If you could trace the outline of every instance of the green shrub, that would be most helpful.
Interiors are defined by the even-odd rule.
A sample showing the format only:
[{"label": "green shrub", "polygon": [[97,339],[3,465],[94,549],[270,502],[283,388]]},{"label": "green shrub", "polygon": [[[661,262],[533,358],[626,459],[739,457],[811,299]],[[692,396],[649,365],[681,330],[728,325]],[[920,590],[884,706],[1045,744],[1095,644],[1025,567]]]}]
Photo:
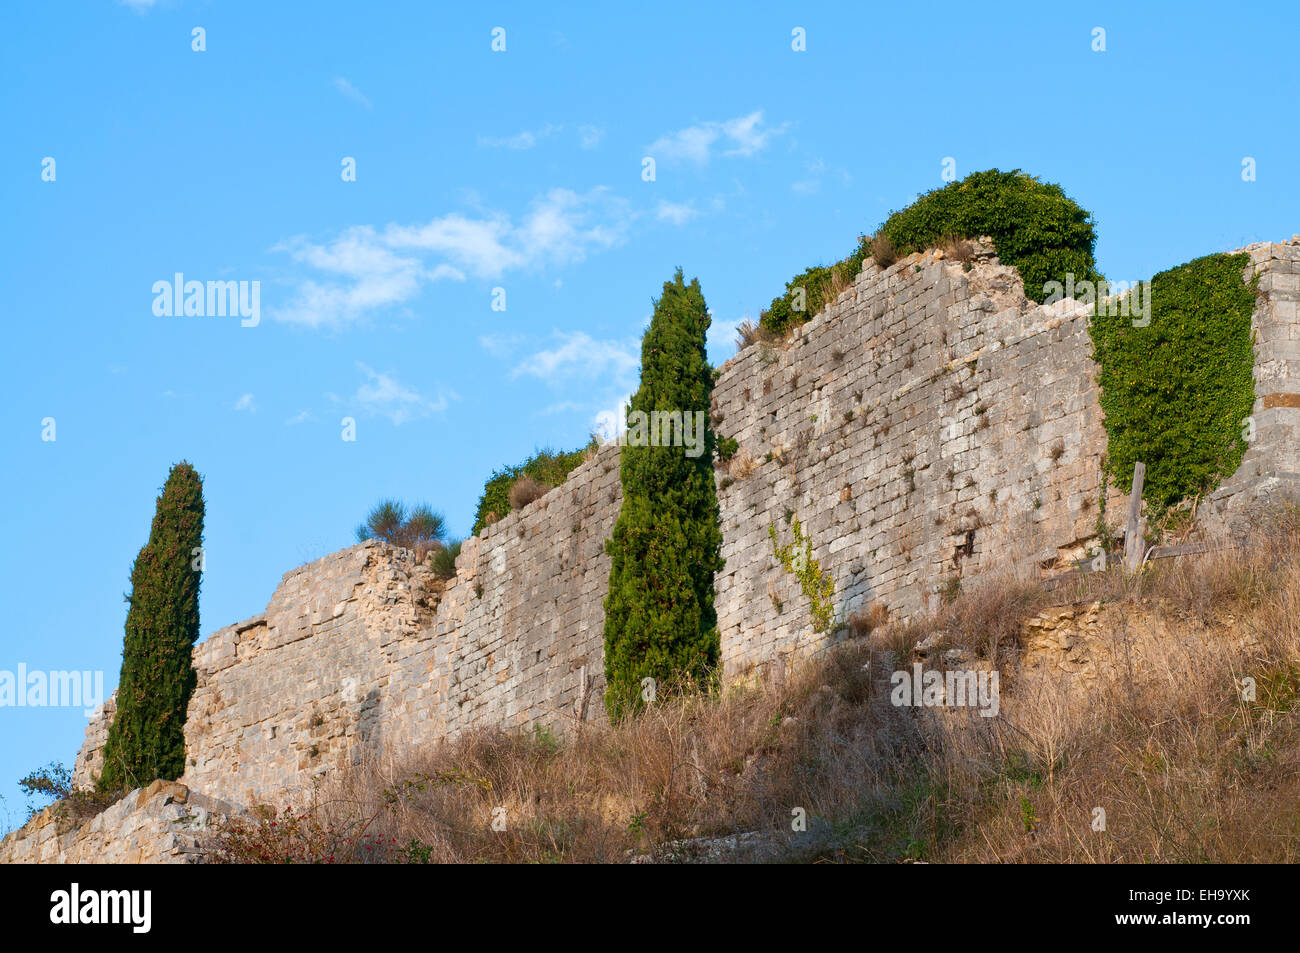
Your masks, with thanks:
[{"label": "green shrub", "polygon": [[431,553],[442,549],[446,533],[445,518],[425,504],[419,504],[413,507],[408,514],[405,504],[400,501],[386,499],[377,504],[369,513],[365,522],[356,528],[356,537],[359,543],[371,539],[378,539],[413,551],[418,561],[423,562]]},{"label": "green shrub", "polygon": [[149,538],[132,565],[122,664],[118,689],[116,714],[108,732],[98,787],[103,792],[128,789],[160,779],[175,780],[185,768],[185,726],[188,702],[196,683],[191,651],[199,636],[199,592],[201,579],[204,508],[201,476],[185,461],[173,466],[157,503]]},{"label": "green shrub", "polygon": [[770,333],[782,335],[815,315],[859,274],[864,258],[873,257],[882,269],[906,255],[960,240],[991,236],[1001,263],[1016,267],[1022,279],[1027,297],[1040,303],[1046,295],[1044,286],[1053,279],[1065,284],[1065,275],[1072,272],[1075,282],[1099,280],[1094,261],[1095,226],[1089,213],[1072,201],[1059,186],[1045,183],[1019,170],[1004,173],[996,169],[972,173],[964,179],[920,196],[915,203],[891,215],[873,237],[861,236],[854,252],[838,263],[810,268],[786,283],[785,290],[761,315],[760,326]]},{"label": "green shrub", "polygon": [[472,532],[475,536],[486,526],[504,517],[513,511],[510,495],[512,487],[521,476],[527,476],[549,488],[561,485],[567,478],[570,472],[591,457],[599,447],[599,441],[593,436],[585,447],[569,452],[558,452],[548,449],[541,449],[521,464],[502,468],[494,472],[485,484],[484,491],[479,500]]},{"label": "green shrub", "polygon": [[1135,460],[1146,463],[1144,498],[1156,508],[1167,507],[1191,495],[1209,490],[1237,469],[1246,447],[1242,432],[1254,402],[1251,316],[1255,306],[1256,281],[1242,281],[1249,256],[1218,254],[1200,258],[1153,276],[1150,287],[1150,325],[1134,327],[1132,317],[1110,313],[1098,303],[1090,327],[1100,373],[1101,401],[1107,431],[1110,475],[1122,489],[1130,490]]},{"label": "green shrub", "polygon": [[1054,279],[1064,284],[1067,272],[1073,274],[1075,282],[1099,280],[1094,258],[1096,236],[1092,216],[1068,197],[1058,185],[1049,184],[1020,171],[1003,172],[995,169],[974,173],[961,180],[922,195],[911,206],[890,215],[881,229],[902,256],[942,245],[952,239],[991,237],[1001,263],[1017,268],[1027,297],[1040,303],[1046,295],[1045,285]]},{"label": "green shrub", "polygon": [[641,412],[699,413],[704,421],[704,452],[692,458],[682,447],[645,445],[631,442],[622,447],[620,473],[624,502],[607,548],[612,560],[605,603],[604,656],[607,712],[615,719],[642,707],[642,679],[652,678],[662,687],[688,681],[703,683],[712,677],[721,651],[714,602],[714,575],[722,568],[720,519],[712,466],[715,438],[709,418],[713,378],[706,358],[705,343],[710,317],[697,279],[687,285],[679,268],[672,281],[666,282],[642,341],[640,386],[630,401],[629,416]]},{"label": "green shrub", "polygon": [[450,579],[456,575],[455,562],[461,551],[463,541],[455,541],[444,547],[435,551],[431,561],[431,566],[436,575],[444,579]]}]

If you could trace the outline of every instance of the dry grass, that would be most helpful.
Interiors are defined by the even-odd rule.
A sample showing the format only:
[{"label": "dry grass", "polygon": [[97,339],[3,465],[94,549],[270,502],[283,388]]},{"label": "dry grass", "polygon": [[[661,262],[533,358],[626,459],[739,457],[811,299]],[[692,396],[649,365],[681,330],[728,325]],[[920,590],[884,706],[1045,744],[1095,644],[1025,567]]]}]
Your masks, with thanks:
[{"label": "dry grass", "polygon": [[737,335],[736,342],[737,351],[741,351],[755,343],[770,345],[785,343],[782,336],[764,327],[748,318],[739,323],[736,330]]},{"label": "dry grass", "polygon": [[976,248],[969,240],[956,236],[950,236],[943,240],[939,247],[942,258],[964,264],[972,260]]},{"label": "dry grass", "polygon": [[757,468],[758,463],[751,454],[742,449],[732,457],[727,464],[729,476],[736,480],[744,480],[753,474]]},{"label": "dry grass", "polygon": [[[1160,563],[1133,577],[1116,570],[1082,578],[1067,595],[1008,579],[963,592],[936,617],[908,625],[889,622],[882,608],[861,614],[858,637],[812,660],[722,691],[666,694],[642,716],[618,725],[555,726],[564,734],[481,731],[399,758],[365,763],[332,777],[317,791],[311,811],[342,858],[439,862],[624,862],[635,853],[682,858],[682,839],[757,831],[769,858],[893,862],[906,859],[975,862],[1296,862],[1300,852],[1300,517],[1283,511],[1257,520],[1251,546]],[[975,667],[996,665],[1003,675],[1000,712],[988,718],[971,709],[894,707],[889,701],[891,672],[911,666],[922,638],[930,646],[923,662],[937,667],[944,648],[961,648]],[[1023,621],[1048,604],[1101,601],[1102,639],[1113,663],[1088,681],[1024,665]],[[809,816],[808,833],[791,832],[791,814],[800,807]],[[1242,699],[1243,677],[1254,678],[1255,700]]]},{"label": "dry grass", "polygon": [[870,252],[871,258],[880,269],[886,269],[896,262],[899,256],[893,243],[883,232],[879,232],[871,239]]},{"label": "dry grass", "polygon": [[516,479],[509,490],[509,499],[512,509],[516,511],[521,510],[545,495],[552,488],[527,475],[523,475]]}]

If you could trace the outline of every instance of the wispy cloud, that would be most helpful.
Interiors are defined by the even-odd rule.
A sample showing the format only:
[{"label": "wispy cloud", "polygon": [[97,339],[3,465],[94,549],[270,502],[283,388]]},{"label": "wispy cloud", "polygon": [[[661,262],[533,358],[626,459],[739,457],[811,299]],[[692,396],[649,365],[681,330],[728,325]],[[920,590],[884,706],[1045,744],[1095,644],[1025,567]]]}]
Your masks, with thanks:
[{"label": "wispy cloud", "polygon": [[357,368],[368,378],[358,388],[352,399],[368,413],[386,417],[397,427],[410,420],[426,417],[444,410],[456,395],[440,393],[436,399],[427,398],[414,389],[402,384],[393,374],[377,372],[363,363],[357,362]]},{"label": "wispy cloud", "polygon": [[490,334],[479,337],[479,344],[491,355],[498,358],[507,358],[513,356],[525,339],[523,335]]},{"label": "wispy cloud", "polygon": [[519,363],[511,372],[512,377],[526,375],[540,379],[552,388],[573,393],[577,384],[579,393],[594,395],[588,400],[565,399],[546,408],[542,413],[585,411],[589,414],[588,421],[594,432],[607,441],[622,431],[624,416],[621,410],[636,386],[640,365],[640,346],[636,340],[598,340],[581,331],[569,333],[556,331],[554,335],[557,340],[556,346],[538,351]]},{"label": "wispy cloud", "polygon": [[245,393],[237,400],[233,406],[233,410],[238,411],[245,411],[251,413],[256,413],[257,407],[253,393]]},{"label": "wispy cloud", "polygon": [[120,4],[129,8],[138,13],[144,13],[156,5],[157,0],[119,0]]},{"label": "wispy cloud", "polygon": [[557,347],[540,351],[530,356],[511,371],[511,376],[530,375],[549,382],[564,379],[578,378],[592,381],[610,377],[621,378],[636,370],[640,364],[639,351],[633,343],[608,340],[600,341],[581,331],[570,333],[556,331],[556,336],[561,341]]},{"label": "wispy cloud", "polygon": [[535,132],[526,130],[511,136],[495,138],[491,137],[479,137],[477,141],[480,147],[495,148],[503,148],[515,150],[526,150],[534,148],[539,141],[561,131],[563,127],[548,123]]},{"label": "wispy cloud", "polygon": [[350,100],[361,105],[367,109],[372,109],[372,102],[363,94],[350,82],[346,78],[340,77],[335,77],[332,82],[334,87],[344,96]]},{"label": "wispy cloud", "polygon": [[313,327],[348,325],[382,308],[398,305],[412,299],[428,281],[465,280],[467,274],[482,278],[499,278],[508,271],[533,270],[546,266],[566,266],[582,261],[587,255],[622,243],[632,216],[627,203],[601,187],[583,194],[556,188],[536,198],[518,222],[500,211],[471,216],[455,212],[419,225],[389,225],[381,231],[369,225],[351,227],[332,240],[317,243],[301,235],[278,243],[270,250],[288,253],[292,260],[321,274],[297,277],[296,288],[287,304],[270,312],[276,320]]},{"label": "wispy cloud", "polygon": [[699,214],[693,203],[675,203],[661,200],[656,209],[656,218],[660,221],[668,222],[674,225],[682,225],[694,218]]},{"label": "wispy cloud", "polygon": [[718,148],[722,149],[722,155],[728,157],[746,157],[754,155],[763,149],[770,140],[784,132],[788,124],[777,127],[764,126],[762,110],[758,110],[746,115],[723,121],[699,123],[660,137],[646,149],[647,154],[659,160],[692,162],[702,165],[708,163]]},{"label": "wispy cloud", "polygon": [[303,410],[298,414],[290,418],[285,421],[285,426],[293,426],[315,420],[314,416],[311,414],[310,410]]},{"label": "wispy cloud", "polygon": [[605,134],[604,130],[593,125],[585,124],[578,127],[580,148],[586,150],[595,149],[601,142]]},{"label": "wispy cloud", "polygon": [[800,194],[813,194],[820,191],[823,180],[828,174],[833,174],[845,186],[851,184],[852,179],[848,172],[842,169],[831,170],[821,158],[804,163],[809,174],[808,178],[796,181],[791,186],[792,190]]}]

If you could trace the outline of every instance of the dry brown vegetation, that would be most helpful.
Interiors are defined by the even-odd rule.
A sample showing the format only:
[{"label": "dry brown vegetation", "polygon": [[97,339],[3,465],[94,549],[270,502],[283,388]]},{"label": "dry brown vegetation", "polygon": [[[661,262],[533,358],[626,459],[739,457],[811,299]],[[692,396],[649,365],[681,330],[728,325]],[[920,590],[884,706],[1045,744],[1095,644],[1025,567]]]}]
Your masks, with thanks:
[{"label": "dry brown vegetation", "polygon": [[516,511],[521,510],[542,497],[552,488],[525,474],[516,479],[509,490],[509,501],[512,509]]},{"label": "dry brown vegetation", "polygon": [[741,351],[755,343],[768,344],[779,344],[784,342],[782,336],[747,318],[739,323],[736,330],[736,343],[737,351]]},{"label": "dry brown vegetation", "polygon": [[[721,850],[717,859],[1010,862],[1294,862],[1300,858],[1300,515],[1277,510],[1255,520],[1250,546],[1158,563],[1134,576],[1115,570],[1080,578],[1065,594],[1013,579],[972,588],[925,621],[892,622],[870,606],[857,621],[860,635],[817,658],[714,693],[664,693],[641,717],[616,725],[557,726],[565,740],[549,732],[478,731],[407,757],[363,764],[322,784],[310,806],[314,826],[297,859],[380,860],[441,862],[624,862],[636,855],[687,860],[705,848],[686,839],[756,832],[743,851]],[[985,718],[973,709],[904,708],[890,705],[889,674],[921,658],[929,668],[957,649],[969,667],[996,665],[1002,674],[1000,714]],[[1110,660],[1088,679],[1028,666],[1024,620],[1050,605],[1100,603],[1098,638]],[[790,830],[797,808],[807,813],[807,831]],[[1255,698],[1243,697],[1242,678],[1254,679]],[[266,819],[243,830],[266,835]],[[1099,808],[1105,811],[1105,830],[1094,830]]]},{"label": "dry brown vegetation", "polygon": [[872,238],[870,246],[870,255],[876,265],[882,269],[888,268],[898,260],[898,254],[894,244],[882,230]]}]

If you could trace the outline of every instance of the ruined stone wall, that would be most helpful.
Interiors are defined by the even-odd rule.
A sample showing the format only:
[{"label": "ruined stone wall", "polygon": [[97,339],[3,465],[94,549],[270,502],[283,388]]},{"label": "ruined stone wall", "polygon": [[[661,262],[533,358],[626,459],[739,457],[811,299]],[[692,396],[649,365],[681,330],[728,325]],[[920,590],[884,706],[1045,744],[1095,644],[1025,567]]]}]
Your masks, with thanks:
[{"label": "ruined stone wall", "polygon": [[[469,726],[561,724],[577,712],[585,688],[588,718],[602,713],[603,598],[610,565],[603,547],[619,511],[618,448],[611,445],[574,471],[564,485],[463,543],[455,578],[445,585],[408,552],[371,540],[285,573],[264,614],[217,631],[194,649],[198,683],[189,707],[186,729],[187,766],[182,781],[193,789],[243,805],[274,799],[308,783],[313,776],[370,753],[432,743]],[[74,771],[78,784],[87,785],[99,771],[112,698],[90,727]]]},{"label": "ruined stone wall", "polygon": [[[843,623],[858,609],[876,601],[897,619],[932,608],[942,587],[1001,572],[1039,574],[1085,554],[1102,502],[1101,462],[1105,441],[1087,330],[1088,309],[1068,301],[1046,308],[1025,300],[1018,276],[982,248],[969,268],[931,253],[906,258],[882,272],[869,262],[853,285],[784,345],[749,346],[722,369],[715,388],[713,416],[717,433],[738,440],[740,451],[718,478],[725,565],[716,582],[725,677],[739,677],[778,657],[823,647],[844,635]],[[524,727],[541,724],[562,730],[576,716],[603,718],[603,602],[610,564],[604,548],[621,506],[617,446],[606,446],[542,499],[464,543],[454,579],[444,584],[403,551],[370,541],[287,572],[264,614],[214,633],[194,651],[200,679],[188,713],[186,786],[237,805],[282,800],[316,775],[373,751],[389,756],[475,726]],[[1251,475],[1222,498],[1225,506],[1272,473],[1300,473],[1300,382],[1300,321],[1300,241],[1250,250],[1269,296],[1257,314],[1258,441],[1247,455]],[[807,595],[774,555],[771,531],[788,544],[796,517],[810,538],[812,555],[831,582],[832,624],[815,632]],[[111,707],[87,731],[75,772],[81,783],[96,774]],[[1126,499],[1112,492],[1105,505],[1111,522],[1121,521]]]},{"label": "ruined stone wall", "polygon": [[[791,346],[751,346],[729,363],[714,392],[714,418],[719,432],[738,440],[740,449],[720,483],[726,566],[717,583],[725,669],[730,676],[782,654],[818,648],[833,639],[831,628],[873,601],[897,618],[935,608],[936,590],[950,582],[1001,570],[1030,573],[1084,554],[1083,543],[1094,535],[1101,498],[1100,460],[1106,445],[1087,328],[1089,308],[1068,301],[1042,308],[1025,298],[1019,277],[982,248],[970,269],[932,253],[907,257],[882,272],[869,262],[850,290],[801,328]],[[771,527],[783,545],[791,541],[795,519],[812,543],[812,555],[833,582],[834,624],[815,632],[807,598],[797,578],[774,558]]]},{"label": "ruined stone wall", "polygon": [[1209,499],[1211,513],[1229,521],[1251,503],[1284,496],[1295,496],[1300,485],[1300,234],[1285,243],[1257,243],[1243,249],[1251,258],[1243,276],[1248,280],[1259,275],[1258,289],[1263,296],[1252,317],[1255,357],[1255,402],[1252,413],[1254,432],[1239,469]]},{"label": "ruined stone wall", "polygon": [[93,818],[77,822],[53,804],[0,841],[0,863],[192,863],[198,861],[204,852],[203,843],[210,823],[231,812],[231,805],[189,791],[185,786],[172,782],[156,781],[144,789],[136,789]]}]

